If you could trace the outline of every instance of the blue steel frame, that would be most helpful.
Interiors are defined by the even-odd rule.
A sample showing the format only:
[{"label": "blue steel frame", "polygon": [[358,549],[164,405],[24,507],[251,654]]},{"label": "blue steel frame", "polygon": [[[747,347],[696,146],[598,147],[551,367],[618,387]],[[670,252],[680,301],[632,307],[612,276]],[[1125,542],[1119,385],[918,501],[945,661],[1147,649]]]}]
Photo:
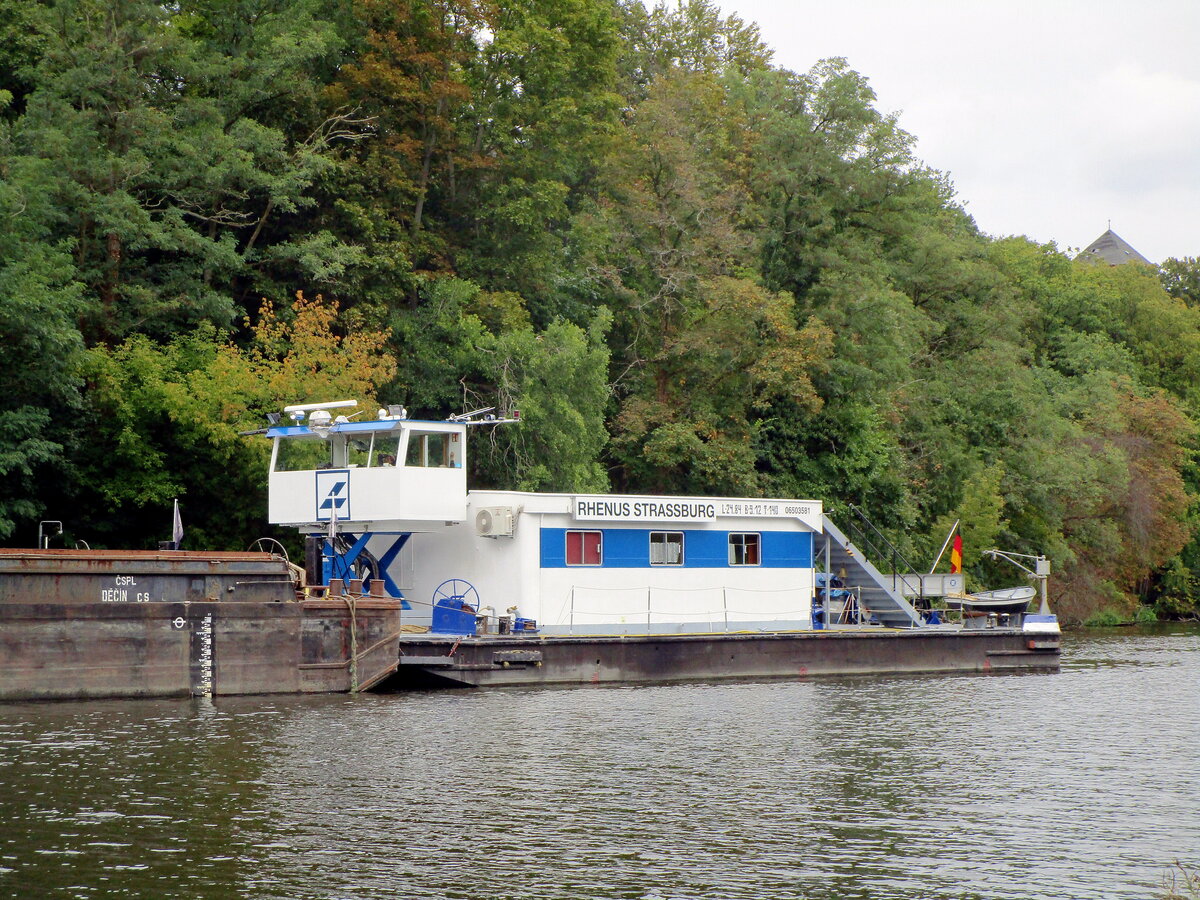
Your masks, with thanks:
[{"label": "blue steel frame", "polygon": [[412,608],[400,589],[389,574],[389,568],[411,536],[411,533],[390,533],[368,532],[356,537],[350,533],[342,532],[346,537],[355,538],[353,545],[347,553],[339,554],[335,551],[332,543],[327,537],[324,542],[323,561],[323,576],[325,585],[334,577],[349,581],[353,576],[353,566],[366,547],[371,538],[386,535],[396,538],[389,547],[379,558],[380,573],[388,596],[402,601],[402,610]]}]

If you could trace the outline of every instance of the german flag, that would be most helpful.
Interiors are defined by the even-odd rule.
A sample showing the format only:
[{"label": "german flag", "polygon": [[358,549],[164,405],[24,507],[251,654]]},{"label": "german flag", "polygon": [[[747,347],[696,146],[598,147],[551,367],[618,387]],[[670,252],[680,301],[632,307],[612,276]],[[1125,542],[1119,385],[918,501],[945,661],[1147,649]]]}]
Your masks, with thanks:
[{"label": "german flag", "polygon": [[962,541],[961,534],[956,533],[953,542],[950,559],[950,573],[960,573],[962,570]]}]

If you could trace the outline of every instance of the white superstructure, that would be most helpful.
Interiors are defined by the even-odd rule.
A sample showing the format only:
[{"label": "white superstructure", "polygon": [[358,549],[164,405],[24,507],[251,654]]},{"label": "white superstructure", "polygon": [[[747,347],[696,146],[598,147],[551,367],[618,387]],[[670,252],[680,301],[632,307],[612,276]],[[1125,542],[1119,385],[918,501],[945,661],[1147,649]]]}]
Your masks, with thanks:
[{"label": "white superstructure", "polygon": [[486,420],[433,422],[386,416],[369,422],[330,419],[326,403],[293,412],[295,424],[267,429],[274,442],[270,480],[269,519],[324,539],[325,578],[375,575],[408,601],[406,623],[436,626],[435,604],[460,599],[488,622],[510,624],[532,619],[542,634],[628,634],[799,629],[811,627],[814,574],[814,537],[824,520],[821,502],[805,500],[556,494],[466,490],[466,431]]}]

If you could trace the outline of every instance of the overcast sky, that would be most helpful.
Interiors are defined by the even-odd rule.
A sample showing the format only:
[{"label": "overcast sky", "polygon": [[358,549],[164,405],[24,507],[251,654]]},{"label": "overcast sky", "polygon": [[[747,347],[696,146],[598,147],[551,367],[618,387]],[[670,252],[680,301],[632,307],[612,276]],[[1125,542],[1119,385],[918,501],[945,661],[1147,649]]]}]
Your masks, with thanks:
[{"label": "overcast sky", "polygon": [[834,0],[715,0],[725,12],[757,23],[779,66],[803,73],[822,57],[842,56],[872,83],[880,110],[900,113],[900,125],[918,138],[917,154],[927,165],[949,173],[961,201],[983,231],[994,236],[1022,234],[1065,250],[1087,246],[1109,226],[1150,260],[1200,255],[1200,0],[1144,0],[1140,3],[1067,0]]}]

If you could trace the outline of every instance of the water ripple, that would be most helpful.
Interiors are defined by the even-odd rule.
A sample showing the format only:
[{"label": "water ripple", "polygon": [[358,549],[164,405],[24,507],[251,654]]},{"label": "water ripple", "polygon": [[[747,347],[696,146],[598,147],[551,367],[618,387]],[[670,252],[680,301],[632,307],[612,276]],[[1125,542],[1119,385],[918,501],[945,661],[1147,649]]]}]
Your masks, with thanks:
[{"label": "water ripple", "polygon": [[1200,781],[1200,633],[1085,635],[1069,643],[1062,673],[1045,676],[847,678],[798,682],[434,693],[382,696],[8,706],[0,715],[0,897],[148,897],[358,900],[393,898],[632,898],[638,900],[809,898],[1045,900],[1154,897],[1174,859],[1200,863],[1200,818],[1194,796]]}]

